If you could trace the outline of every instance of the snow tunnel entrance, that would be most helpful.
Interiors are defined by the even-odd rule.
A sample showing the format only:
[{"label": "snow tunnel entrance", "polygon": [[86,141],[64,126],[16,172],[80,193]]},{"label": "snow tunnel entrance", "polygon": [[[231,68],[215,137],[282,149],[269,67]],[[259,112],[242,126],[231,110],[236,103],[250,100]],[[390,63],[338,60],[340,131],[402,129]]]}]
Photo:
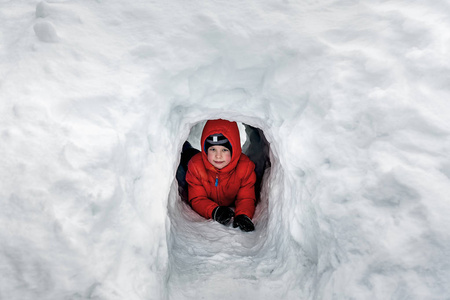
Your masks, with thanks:
[{"label": "snow tunnel entrance", "polygon": [[[270,170],[279,164],[273,154],[269,142],[261,129],[237,121],[240,134],[242,150],[255,164],[257,205],[253,219],[255,226],[254,232],[245,232],[237,228],[233,228],[231,224],[225,226],[217,222],[205,219],[193,210],[184,197],[183,192],[178,183],[180,178],[178,173],[172,184],[168,200],[169,233],[167,237],[169,261],[168,278],[167,282],[169,298],[182,299],[185,293],[195,285],[200,291],[216,284],[217,278],[233,278],[237,276],[243,280],[253,282],[256,270],[276,261],[272,258],[265,260],[264,256],[273,254],[264,250],[267,246],[270,234],[269,225],[270,214],[269,195],[269,187],[275,173]],[[186,139],[194,148],[201,150],[200,141],[205,121],[192,125]],[[179,159],[183,144],[186,140],[178,141],[180,153],[177,154]],[[268,271],[274,268],[271,266],[267,266]],[[244,285],[240,288],[245,289],[248,285]],[[235,287],[238,293],[239,287]]]},{"label": "snow tunnel entrance", "polygon": [[[234,236],[242,236],[246,249],[250,249],[256,247],[267,237],[267,226],[269,217],[268,200],[268,181],[270,180],[271,160],[271,152],[270,145],[262,130],[247,124],[237,122],[240,134],[242,153],[246,154],[255,164],[255,171],[257,179],[255,184],[256,206],[255,213],[253,219],[256,234],[242,235],[243,232],[238,228],[233,228],[231,224],[225,226],[217,222],[205,219],[192,209],[187,200],[185,176],[186,171],[181,166],[181,156],[182,146],[187,140],[197,152],[201,149],[200,142],[201,136],[206,120],[192,126],[186,140],[179,141],[179,151],[178,158],[180,163],[177,170],[176,178],[173,182],[168,201],[168,213],[170,224],[169,247],[178,249],[188,246],[183,243],[189,244],[194,239],[198,239],[198,236],[214,236],[214,241],[219,248],[217,250],[218,253],[225,249],[222,244],[228,244],[228,248],[225,252],[235,253],[235,251],[240,251],[238,247],[230,247],[228,239]],[[200,238],[195,246],[208,248],[211,241]],[[218,234],[224,234],[224,240],[218,240]],[[215,252],[215,246],[213,245],[210,251]],[[170,255],[177,255],[173,252],[169,251]]]}]

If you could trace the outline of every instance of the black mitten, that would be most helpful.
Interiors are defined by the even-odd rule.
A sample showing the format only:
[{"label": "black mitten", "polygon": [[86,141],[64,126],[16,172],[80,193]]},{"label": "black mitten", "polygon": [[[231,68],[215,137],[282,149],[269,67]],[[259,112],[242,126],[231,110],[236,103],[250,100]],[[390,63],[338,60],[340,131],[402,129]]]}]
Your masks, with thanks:
[{"label": "black mitten", "polygon": [[234,228],[238,227],[242,230],[247,232],[252,231],[255,229],[254,225],[250,218],[247,216],[242,214],[237,216],[234,219],[233,226]]},{"label": "black mitten", "polygon": [[231,219],[234,215],[234,211],[228,207],[224,206],[219,206],[214,209],[212,214],[212,218],[216,221],[224,225],[227,225],[230,221]]}]

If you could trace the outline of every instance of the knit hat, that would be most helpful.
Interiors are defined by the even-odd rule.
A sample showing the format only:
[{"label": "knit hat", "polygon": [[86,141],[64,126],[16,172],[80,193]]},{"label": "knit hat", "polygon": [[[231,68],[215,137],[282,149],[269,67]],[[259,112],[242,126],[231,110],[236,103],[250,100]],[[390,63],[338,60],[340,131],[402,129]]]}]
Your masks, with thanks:
[{"label": "knit hat", "polygon": [[231,153],[232,155],[232,147],[229,141],[226,137],[219,133],[220,134],[214,134],[207,137],[205,141],[205,152],[207,152],[208,148],[212,146],[223,146],[228,149]]}]

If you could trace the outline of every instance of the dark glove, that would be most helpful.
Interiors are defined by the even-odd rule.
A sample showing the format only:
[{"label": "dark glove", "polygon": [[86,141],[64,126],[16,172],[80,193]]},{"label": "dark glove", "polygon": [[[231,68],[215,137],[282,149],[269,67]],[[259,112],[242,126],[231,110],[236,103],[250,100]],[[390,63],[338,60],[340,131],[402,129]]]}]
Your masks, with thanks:
[{"label": "dark glove", "polygon": [[233,226],[234,228],[238,227],[242,230],[247,232],[252,231],[255,229],[254,225],[250,218],[247,216],[242,214],[237,216],[234,219]]},{"label": "dark glove", "polygon": [[228,224],[233,216],[234,218],[234,211],[228,207],[224,206],[218,206],[213,210],[212,217],[214,220],[224,225],[228,225]]}]

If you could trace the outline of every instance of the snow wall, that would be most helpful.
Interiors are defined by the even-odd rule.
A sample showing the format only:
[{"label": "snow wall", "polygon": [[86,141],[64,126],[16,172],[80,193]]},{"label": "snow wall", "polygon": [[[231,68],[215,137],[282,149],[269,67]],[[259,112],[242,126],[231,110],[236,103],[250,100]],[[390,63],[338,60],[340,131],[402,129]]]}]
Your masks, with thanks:
[{"label": "snow wall", "polygon": [[[0,15],[2,34],[0,69],[1,129],[0,299],[197,299],[221,295],[221,299],[447,299],[449,294],[450,216],[449,103],[449,6],[444,0],[426,4],[397,1],[376,1],[369,4],[356,1],[253,2],[245,6],[233,2],[163,3],[112,1],[22,1],[2,1]],[[270,144],[271,169],[264,181],[256,232],[247,234],[199,219],[177,200],[175,176],[181,147],[196,124],[215,117],[238,121],[261,129]]]}]

